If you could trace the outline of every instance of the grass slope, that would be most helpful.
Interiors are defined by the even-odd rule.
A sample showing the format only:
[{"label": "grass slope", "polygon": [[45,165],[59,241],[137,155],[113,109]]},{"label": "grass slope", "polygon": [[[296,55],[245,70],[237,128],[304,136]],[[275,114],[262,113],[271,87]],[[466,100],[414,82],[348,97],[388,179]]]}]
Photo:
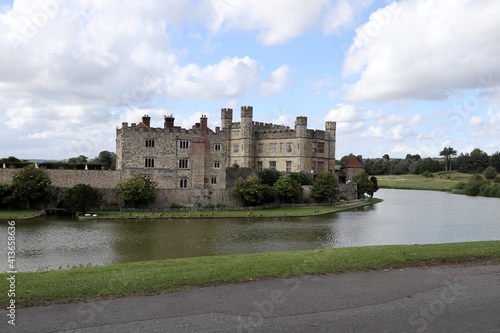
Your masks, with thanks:
[{"label": "grass slope", "polygon": [[[56,271],[21,273],[16,274],[16,306],[29,306],[65,302],[73,302],[94,299],[114,298],[134,294],[152,294],[173,292],[188,288],[233,283],[266,278],[284,278],[309,274],[325,274],[364,270],[374,270],[431,264],[437,262],[461,262],[488,259],[500,262],[500,241],[426,245],[383,246],[327,249],[278,253],[268,253],[191,258],[121,264]],[[0,305],[5,306],[9,300],[7,296],[8,285],[7,274],[0,274]]]},{"label": "grass slope", "polygon": [[458,182],[467,182],[471,175],[469,174],[454,172],[440,172],[434,174],[433,178],[427,178],[421,175],[415,175],[411,174],[403,175],[383,175],[377,176],[378,184],[380,188],[403,189],[428,190],[445,191],[451,191]]}]

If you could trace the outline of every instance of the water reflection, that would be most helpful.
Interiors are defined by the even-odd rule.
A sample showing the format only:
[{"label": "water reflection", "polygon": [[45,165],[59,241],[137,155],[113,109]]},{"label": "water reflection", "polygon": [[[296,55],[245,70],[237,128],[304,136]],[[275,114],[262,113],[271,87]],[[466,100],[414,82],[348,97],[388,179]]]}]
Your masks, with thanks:
[{"label": "water reflection", "polygon": [[[18,250],[17,257],[18,271],[26,271],[65,268],[83,265],[101,265],[111,263],[213,255],[297,250],[369,245],[441,243],[500,239],[500,199],[474,198],[439,192],[388,190],[381,190],[376,194],[385,200],[383,203],[329,215],[303,218],[268,219],[245,218],[241,219],[139,220],[134,219],[87,221],[51,217],[40,220],[17,222],[16,229]],[[5,259],[0,264],[0,271],[7,271],[7,263]],[[5,232],[0,234],[0,244],[6,244]],[[0,228],[6,231],[6,223],[1,223]]]}]

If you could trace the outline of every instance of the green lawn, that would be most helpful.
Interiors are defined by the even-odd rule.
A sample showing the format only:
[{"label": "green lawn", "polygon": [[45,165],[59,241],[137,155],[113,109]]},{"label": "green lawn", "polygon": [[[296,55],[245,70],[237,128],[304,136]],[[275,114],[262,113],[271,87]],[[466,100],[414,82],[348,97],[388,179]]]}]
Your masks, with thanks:
[{"label": "green lawn", "polygon": [[30,210],[8,211],[0,210],[0,220],[13,219],[18,219],[29,218],[33,217],[38,216],[42,213],[40,210]]},{"label": "green lawn", "polygon": [[405,175],[383,175],[377,176],[378,184],[380,188],[406,189],[425,190],[451,191],[458,182],[466,182],[472,175],[455,172],[440,172],[438,173],[434,173],[434,178],[427,178],[422,175],[415,175],[411,174]]},{"label": "green lawn", "polygon": [[[138,294],[144,295],[173,292],[188,288],[226,284],[266,278],[282,278],[312,274],[326,274],[365,270],[376,270],[447,263],[482,261],[487,259],[496,264],[500,263],[500,241],[425,245],[378,246],[328,249],[275,253],[267,253],[189,258],[121,264],[54,271],[22,273],[16,273],[16,306],[29,306],[56,303],[120,297],[125,295]],[[8,274],[0,274],[0,306],[5,306],[8,302]]]}]

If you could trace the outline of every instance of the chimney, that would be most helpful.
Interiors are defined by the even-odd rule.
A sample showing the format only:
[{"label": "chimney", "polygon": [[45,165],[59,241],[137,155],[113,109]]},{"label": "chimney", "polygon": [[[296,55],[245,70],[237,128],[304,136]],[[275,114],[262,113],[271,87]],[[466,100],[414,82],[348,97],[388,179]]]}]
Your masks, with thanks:
[{"label": "chimney", "polygon": [[151,119],[148,115],[144,115],[142,118],[142,123],[148,127],[149,129],[150,125],[150,119]]},{"label": "chimney", "polygon": [[207,131],[208,126],[207,125],[207,117],[206,115],[202,115],[200,119],[201,127],[201,129],[202,133],[206,133]]},{"label": "chimney", "polygon": [[173,129],[174,127],[174,123],[175,117],[174,119],[173,115],[169,115],[171,116],[165,116],[164,123],[164,128],[167,129]]}]

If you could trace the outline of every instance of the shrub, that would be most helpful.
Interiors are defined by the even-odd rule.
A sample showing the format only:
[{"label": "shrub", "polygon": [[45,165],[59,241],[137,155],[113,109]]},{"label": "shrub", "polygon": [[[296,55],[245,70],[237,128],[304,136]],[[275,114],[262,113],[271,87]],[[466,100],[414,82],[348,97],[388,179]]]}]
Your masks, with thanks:
[{"label": "shrub", "polygon": [[498,174],[498,173],[495,167],[492,166],[488,166],[483,173],[484,178],[488,179],[489,180],[495,179],[495,178]]},{"label": "shrub", "polygon": [[427,171],[425,171],[422,173],[422,177],[423,176],[426,178],[433,178],[434,176],[431,172]]}]

